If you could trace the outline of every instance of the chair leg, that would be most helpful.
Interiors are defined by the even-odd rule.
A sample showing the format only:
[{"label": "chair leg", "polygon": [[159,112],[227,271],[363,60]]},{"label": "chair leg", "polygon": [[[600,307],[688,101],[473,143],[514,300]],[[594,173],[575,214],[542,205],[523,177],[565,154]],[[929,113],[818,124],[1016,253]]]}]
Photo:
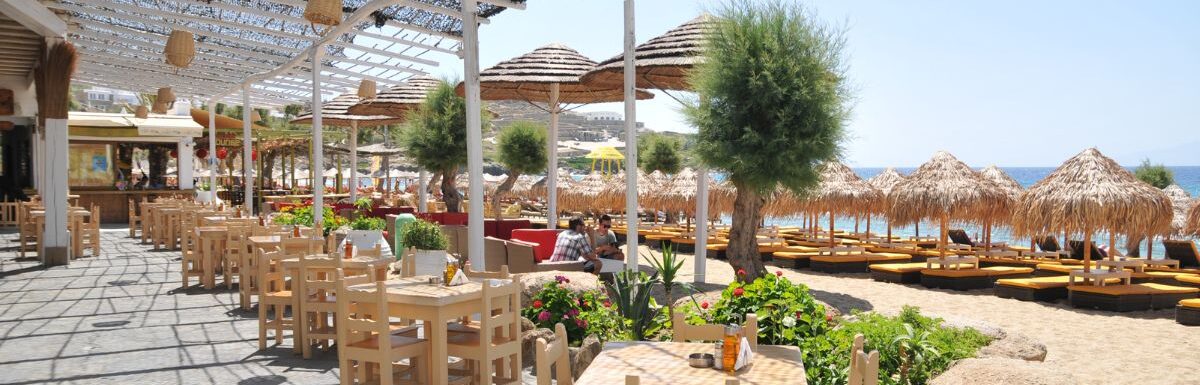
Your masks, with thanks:
[{"label": "chair leg", "polygon": [[258,316],[259,317],[258,321],[259,331],[258,329],[259,337],[258,341],[259,343],[259,350],[264,350],[266,347],[267,330],[266,325],[267,310],[271,306],[260,302]]},{"label": "chair leg", "polygon": [[387,362],[379,362],[379,369],[380,385],[393,385],[393,363],[388,360],[384,360]]},{"label": "chair leg", "polygon": [[297,328],[296,334],[301,334],[301,338],[300,342],[302,345],[302,357],[305,359],[310,359],[312,355],[312,341],[308,339],[307,332],[309,329],[310,321],[309,317],[311,313],[302,310],[299,315],[294,317],[299,324]]},{"label": "chair leg", "polygon": [[[283,333],[284,325],[283,327],[284,311],[285,305],[275,305],[276,314],[275,323],[275,333],[276,345],[281,345],[283,342]],[[294,331],[293,335],[297,334]],[[293,308],[293,312],[295,311]]]}]

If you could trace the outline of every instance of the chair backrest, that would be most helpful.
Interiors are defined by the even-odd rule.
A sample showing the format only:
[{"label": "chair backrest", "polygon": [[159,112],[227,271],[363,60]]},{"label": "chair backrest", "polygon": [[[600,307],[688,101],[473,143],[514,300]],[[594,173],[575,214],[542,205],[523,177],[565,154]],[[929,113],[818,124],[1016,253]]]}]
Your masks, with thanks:
[{"label": "chair backrest", "polygon": [[363,248],[356,246],[357,252],[358,255],[366,257],[383,257],[382,244],[375,244],[374,246]]},{"label": "chair backrest", "polygon": [[509,279],[512,278],[507,265],[502,265],[498,271],[477,271],[472,268],[469,262],[465,266],[464,273],[468,278],[477,279]]},{"label": "chair backrest", "polygon": [[1057,240],[1054,236],[1044,236],[1037,239],[1037,246],[1043,251],[1049,251],[1053,252],[1062,250]]},{"label": "chair backrest", "polygon": [[1178,260],[1180,263],[1180,267],[1200,267],[1200,252],[1193,241],[1187,240],[1167,240],[1163,239],[1162,243],[1165,249],[1165,254],[1166,258]]},{"label": "chair backrest", "polygon": [[505,240],[493,237],[485,237],[484,242],[484,264],[481,270],[488,271],[498,271],[500,267],[508,264],[507,248]]},{"label": "chair backrest", "polygon": [[569,342],[563,323],[557,323],[554,330],[555,338],[554,342],[548,342],[543,338],[537,338],[535,353],[538,385],[551,385],[551,365],[555,366],[555,376],[559,385],[569,385],[573,384],[569,351]]},{"label": "chair backrest", "polygon": [[522,291],[522,284],[520,280],[514,279],[507,280],[483,280],[482,285],[482,302],[480,326],[480,343],[492,347],[521,343],[521,318],[520,313],[521,309],[520,298]]},{"label": "chair backrest", "polygon": [[287,290],[285,275],[282,265],[282,260],[288,257],[281,251],[277,250],[273,251],[265,252],[258,256],[258,261],[256,271],[257,276],[255,281],[258,287],[260,296],[271,293]]},{"label": "chair backrest", "polygon": [[[1068,242],[1068,246],[1071,252],[1071,258],[1080,260],[1084,259],[1084,253],[1085,249],[1083,241],[1071,240]],[[1105,252],[1097,247],[1096,246],[1094,241],[1089,244],[1090,250],[1090,254],[1089,256],[1091,260],[1096,260],[1108,257]]]},{"label": "chair backrest", "polygon": [[299,277],[302,281],[304,296],[302,300],[313,302],[326,302],[337,290],[337,282],[336,271],[342,267],[342,259],[319,254],[311,254],[300,257]]},{"label": "chair backrest", "polygon": [[947,235],[952,242],[963,245],[975,245],[965,231],[961,229],[952,229],[947,231]]},{"label": "chair backrest", "polygon": [[871,351],[869,354],[863,351],[864,339],[862,334],[857,334],[854,339],[851,355],[849,373],[849,385],[877,385],[879,381],[879,375],[878,371],[879,363],[879,351]]},{"label": "chair backrest", "polygon": [[[678,342],[685,342],[693,340],[704,341],[721,341],[724,337],[724,326],[715,324],[695,325],[687,324],[682,313],[683,312],[675,313],[672,321],[673,341]],[[757,342],[758,326],[756,314],[751,313],[746,315],[746,319],[742,326],[743,336],[748,340],[752,350],[757,351]]]},{"label": "chair backrest", "polygon": [[527,273],[536,271],[536,254],[535,245],[530,243],[519,241],[509,241],[505,243],[507,259],[507,266],[510,272],[515,273]]},{"label": "chair backrest", "polygon": [[[339,345],[339,349],[353,349],[353,343],[373,338],[384,339],[389,335],[389,323],[388,302],[386,296],[386,287],[384,281],[375,281],[373,290],[349,290],[350,286],[371,283],[369,276],[363,275],[345,277],[343,270],[337,269],[335,273],[337,284],[337,330]],[[391,345],[382,341],[376,344],[378,351],[385,356]]]},{"label": "chair backrest", "polygon": [[300,238],[287,238],[281,239],[279,247],[283,253],[289,257],[299,257],[307,255],[320,253],[322,240],[315,240],[302,237]]}]

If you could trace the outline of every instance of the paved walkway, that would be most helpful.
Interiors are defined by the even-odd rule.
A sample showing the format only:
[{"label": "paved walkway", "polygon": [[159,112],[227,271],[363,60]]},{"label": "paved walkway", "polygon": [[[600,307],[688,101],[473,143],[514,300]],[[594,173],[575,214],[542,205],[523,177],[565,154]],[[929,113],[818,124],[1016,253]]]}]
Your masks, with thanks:
[{"label": "paved walkway", "polygon": [[151,251],[151,247],[129,238],[127,228],[113,227],[102,230],[103,245],[101,256],[76,259],[67,267],[41,268],[35,259],[18,260],[14,230],[0,230],[0,384],[68,383],[73,384],[279,384],[284,383],[337,384],[336,352],[320,353],[309,361],[292,355],[290,341],[281,347],[257,351],[257,313],[238,310],[236,291],[192,289],[181,291],[179,252]]}]

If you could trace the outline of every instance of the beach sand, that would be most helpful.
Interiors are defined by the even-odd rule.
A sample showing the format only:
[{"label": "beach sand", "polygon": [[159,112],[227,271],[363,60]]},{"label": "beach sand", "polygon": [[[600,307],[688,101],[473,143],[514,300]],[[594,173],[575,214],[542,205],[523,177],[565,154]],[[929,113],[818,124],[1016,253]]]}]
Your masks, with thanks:
[{"label": "beach sand", "polygon": [[[995,297],[989,289],[964,292],[928,289],[918,285],[903,285],[872,281],[868,274],[845,274],[833,275],[804,270],[767,266],[768,271],[782,270],[788,279],[808,286],[817,298],[847,314],[853,309],[874,311],[886,314],[897,314],[904,305],[917,306],[926,314],[962,322],[979,321],[1028,336],[1046,345],[1048,353],[1045,363],[1075,376],[1086,384],[1200,384],[1196,372],[1200,367],[1200,327],[1187,327],[1174,322],[1174,310],[1145,311],[1122,313],[1075,309],[1062,301],[1058,303],[1026,302]],[[734,272],[727,262],[709,258],[706,265],[706,285],[699,285],[702,291],[719,290],[733,280]],[[682,280],[692,281],[694,258],[690,255],[680,254],[685,260]],[[643,246],[640,264],[644,269],[649,267],[644,257],[650,251]]]}]

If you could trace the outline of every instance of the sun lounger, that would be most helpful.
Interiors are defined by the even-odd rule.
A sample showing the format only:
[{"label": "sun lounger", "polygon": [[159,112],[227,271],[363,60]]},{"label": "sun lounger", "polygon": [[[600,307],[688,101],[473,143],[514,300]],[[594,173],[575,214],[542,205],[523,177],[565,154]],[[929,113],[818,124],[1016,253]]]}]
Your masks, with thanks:
[{"label": "sun lounger", "polygon": [[1181,300],[1197,297],[1200,293],[1200,288],[1175,286],[1153,283],[1144,283],[1140,284],[1104,286],[1078,285],[1068,287],[1070,304],[1075,307],[1090,308],[1120,312],[1169,308],[1175,306]]},{"label": "sun lounger", "polygon": [[884,282],[900,283],[904,284],[919,283],[921,279],[921,271],[927,268],[925,262],[911,262],[909,263],[882,263],[870,265],[869,269],[873,280]]},{"label": "sun lounger", "polygon": [[894,244],[883,244],[871,247],[868,247],[868,251],[874,253],[881,253],[904,254],[911,256],[911,261],[916,262],[923,262],[928,258],[941,256],[939,252],[935,250],[923,249],[911,244]]},{"label": "sun lounger", "polygon": [[[994,293],[1001,298],[1008,298],[1026,301],[1039,301],[1050,302],[1067,298],[1068,294],[1069,276],[1063,275],[1059,276],[1024,278],[1008,278],[995,280]],[[1119,283],[1120,279],[1108,279],[1105,284],[1114,284]]]},{"label": "sun lounger", "polygon": [[1176,322],[1183,325],[1190,326],[1200,326],[1200,299],[1193,298],[1180,301],[1176,306]]},{"label": "sun lounger", "polygon": [[925,269],[921,271],[921,284],[926,287],[958,290],[963,291],[967,290],[992,288],[997,279],[1006,278],[1020,278],[1029,277],[1033,270],[1032,268],[1027,268],[999,266],[974,269]]},{"label": "sun lounger", "polygon": [[[1075,241],[1073,240],[1068,242],[1071,254],[1070,258],[1078,260],[1084,260],[1084,247],[1082,241]],[[1094,261],[1100,259],[1107,258],[1107,254],[1096,246],[1094,242],[1089,244],[1091,248],[1090,259]]]},{"label": "sun lounger", "polygon": [[1048,251],[1050,252],[1063,250],[1057,241],[1057,238],[1050,236],[1046,236],[1041,238],[1036,242],[1039,249],[1043,251]]},{"label": "sun lounger", "polygon": [[1151,271],[1146,271],[1141,273],[1136,272],[1132,273],[1132,279],[1133,283],[1153,283],[1174,284],[1178,282],[1177,277],[1197,276],[1193,273],[1177,272]]},{"label": "sun lounger", "polygon": [[1180,263],[1180,268],[1200,268],[1200,250],[1198,250],[1196,245],[1193,241],[1167,240],[1162,241],[1166,251],[1166,258],[1178,260]]},{"label": "sun lounger", "polygon": [[[692,237],[683,236],[685,237],[677,237],[671,239],[675,252],[693,254],[695,250],[696,239]],[[728,239],[709,237],[707,245],[720,244],[728,244]]]},{"label": "sun lounger", "polygon": [[830,273],[864,273],[868,271],[868,266],[877,263],[886,263],[907,262],[911,260],[911,255],[896,253],[866,253],[864,247],[837,247],[835,248],[822,248],[818,255],[811,256],[809,260],[810,267],[815,271]]},{"label": "sun lounger", "polygon": [[1200,275],[1179,275],[1174,278],[1180,286],[1187,286],[1200,288]]}]

